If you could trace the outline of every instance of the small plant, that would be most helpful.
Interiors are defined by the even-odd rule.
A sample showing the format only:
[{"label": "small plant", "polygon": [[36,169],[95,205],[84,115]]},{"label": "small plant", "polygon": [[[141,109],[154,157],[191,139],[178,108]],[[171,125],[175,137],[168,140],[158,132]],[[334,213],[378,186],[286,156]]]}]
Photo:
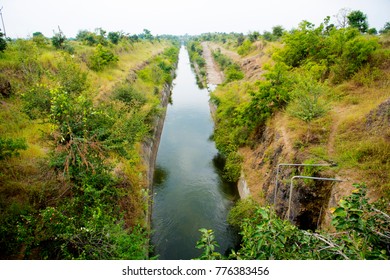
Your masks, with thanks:
[{"label": "small plant", "polygon": [[15,138],[17,139],[6,138],[0,137],[0,160],[3,160],[10,157],[17,156],[19,155],[19,151],[22,150],[26,150],[28,146],[27,145],[26,140],[23,138]]},{"label": "small plant", "polygon": [[203,228],[198,230],[202,233],[200,240],[196,243],[196,248],[200,249],[204,249],[202,255],[198,258],[201,260],[217,260],[222,259],[222,255],[214,250],[218,247],[219,247],[218,243],[216,242],[213,230]]}]

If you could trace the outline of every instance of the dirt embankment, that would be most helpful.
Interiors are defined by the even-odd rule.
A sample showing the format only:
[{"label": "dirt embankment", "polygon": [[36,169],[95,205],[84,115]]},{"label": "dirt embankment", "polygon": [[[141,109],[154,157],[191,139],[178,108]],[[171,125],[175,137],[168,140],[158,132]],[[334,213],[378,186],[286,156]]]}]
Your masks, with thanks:
[{"label": "dirt embankment", "polygon": [[266,54],[265,50],[265,46],[259,42],[255,45],[256,51],[254,55],[250,55],[248,56],[242,57],[234,51],[229,50],[218,44],[213,42],[203,42],[208,45],[209,50],[213,51],[220,48],[221,53],[227,56],[239,65],[244,73],[247,80],[255,80],[262,79],[262,75],[264,72],[262,65],[265,63],[267,63],[270,57]]},{"label": "dirt embankment", "polygon": [[217,85],[222,83],[224,79],[224,77],[223,73],[216,64],[212,56],[212,54],[209,46],[210,42],[202,42],[203,52],[203,56],[206,62],[207,79],[209,84]]}]

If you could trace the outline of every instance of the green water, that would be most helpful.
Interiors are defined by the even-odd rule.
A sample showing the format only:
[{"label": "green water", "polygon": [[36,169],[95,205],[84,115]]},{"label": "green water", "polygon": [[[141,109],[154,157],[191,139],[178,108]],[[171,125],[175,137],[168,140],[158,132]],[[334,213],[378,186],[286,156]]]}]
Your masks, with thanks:
[{"label": "green water", "polygon": [[159,259],[190,259],[198,257],[202,252],[194,247],[200,236],[199,228],[214,229],[220,248],[217,250],[223,254],[237,243],[237,234],[226,222],[227,215],[238,195],[235,186],[222,181],[218,167],[218,152],[213,141],[209,140],[213,132],[213,124],[208,103],[209,97],[207,90],[200,90],[196,84],[195,76],[191,69],[187,51],[182,47],[180,51],[177,77],[174,81],[172,97],[172,104],[168,105],[164,127],[157,157],[154,187],[154,200],[152,216],[152,244],[154,248],[155,254],[159,255]]}]

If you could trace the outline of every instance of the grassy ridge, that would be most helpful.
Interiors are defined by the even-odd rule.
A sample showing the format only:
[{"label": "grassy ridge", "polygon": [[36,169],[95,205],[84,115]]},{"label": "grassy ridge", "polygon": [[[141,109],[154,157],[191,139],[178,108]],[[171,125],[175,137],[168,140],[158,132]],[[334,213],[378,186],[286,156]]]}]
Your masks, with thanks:
[{"label": "grassy ridge", "polygon": [[33,40],[17,40],[9,43],[6,50],[0,54],[1,82],[11,86],[10,92],[1,97],[0,126],[0,143],[1,155],[0,178],[1,182],[0,191],[1,221],[0,234],[1,258],[100,259],[140,259],[148,257],[147,234],[144,228],[145,194],[144,168],[140,155],[141,151],[140,144],[152,129],[153,120],[161,111],[159,94],[165,84],[173,82],[171,75],[177,61],[178,44],[165,40],[141,40],[134,42],[125,39],[116,44],[104,43],[91,46],[77,41],[66,42],[67,48],[54,49],[51,45]]},{"label": "grassy ridge", "polygon": [[[231,215],[236,215],[233,222],[240,229],[243,240],[239,250],[229,257],[235,259],[388,259],[390,254],[386,247],[389,243],[388,218],[390,194],[389,129],[389,89],[390,65],[389,34],[374,36],[360,33],[357,29],[328,27],[326,22],[317,27],[305,21],[295,30],[284,33],[279,42],[269,42],[263,37],[251,44],[232,34],[207,34],[203,36],[205,40],[212,40],[223,49],[241,53],[240,67],[245,74],[245,79],[220,85],[211,95],[211,100],[217,107],[215,118],[216,126],[214,137],[218,149],[226,158],[225,177],[236,182],[243,171],[254,201],[243,202],[234,208]],[[276,165],[282,162],[302,163],[335,162],[339,165],[329,170],[291,170],[292,174],[298,171],[306,176],[323,175],[327,177],[338,177],[350,180],[333,186],[333,200],[322,204],[323,230],[313,233],[302,230],[283,219],[286,210],[281,202],[285,197],[285,191],[281,195],[279,205],[268,207],[273,201]],[[201,258],[208,259],[222,258],[203,240],[214,240],[212,232],[202,229],[203,235],[198,245],[205,250]],[[313,182],[305,182],[313,196],[301,197],[299,203],[306,203],[304,211],[309,211],[309,204],[321,195]],[[257,69],[251,66],[260,62],[262,77],[255,81],[249,79]],[[281,180],[279,186],[288,184],[287,180]],[[352,182],[365,182],[359,185],[352,186]],[[371,206],[368,201],[376,201]],[[235,43],[239,38],[242,44]]]}]

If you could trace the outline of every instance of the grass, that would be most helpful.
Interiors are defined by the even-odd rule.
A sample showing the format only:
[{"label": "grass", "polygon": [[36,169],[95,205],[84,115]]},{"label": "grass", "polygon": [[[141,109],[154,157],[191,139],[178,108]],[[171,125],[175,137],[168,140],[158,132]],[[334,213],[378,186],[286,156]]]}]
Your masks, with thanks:
[{"label": "grass", "polygon": [[[112,105],[116,111],[120,106],[113,101],[111,94],[114,88],[120,84],[129,82],[129,76],[136,76],[131,81],[135,89],[146,96],[146,103],[138,112],[145,123],[145,131],[139,132],[147,134],[147,126],[152,118],[159,103],[158,93],[163,86],[137,79],[135,71],[147,67],[154,57],[173,45],[169,41],[153,42],[140,42],[125,46],[114,46],[113,50],[119,58],[119,62],[98,72],[91,71],[87,65],[88,55],[93,52],[94,47],[86,46],[76,42],[70,42],[75,51],[72,55],[55,50],[49,46],[31,48],[31,52],[27,51],[20,53],[20,49],[28,50],[32,45],[29,40],[19,42],[9,47],[0,60],[1,78],[5,77],[12,85],[12,97],[6,98],[0,97],[0,136],[5,137],[26,139],[28,147],[17,156],[0,161],[0,206],[1,222],[12,221],[7,227],[7,234],[12,233],[16,239],[16,225],[21,213],[27,211],[31,215],[47,206],[58,206],[61,197],[65,198],[73,195],[69,188],[73,185],[65,179],[64,173],[54,171],[49,161],[53,159],[50,152],[54,150],[53,135],[54,129],[47,118],[30,119],[23,110],[26,100],[21,98],[22,94],[30,91],[38,83],[43,83],[48,89],[58,88],[62,77],[73,86],[82,82],[81,76],[75,75],[73,70],[79,72],[75,74],[87,73],[87,88],[79,89],[76,94],[82,93],[93,99],[96,105],[101,107],[105,104]],[[131,227],[137,224],[145,225],[145,211],[148,204],[142,189],[146,187],[145,176],[145,169],[141,155],[143,146],[137,142],[134,147],[124,147],[129,151],[127,158],[112,151],[107,159],[107,165],[116,181],[115,187],[123,194],[117,203],[123,214],[126,226]],[[21,56],[34,63],[26,65],[34,67],[28,67],[17,59]],[[3,237],[5,226],[0,228],[1,238]],[[60,65],[66,68],[60,72]],[[47,112],[44,117],[48,118]]]}]

